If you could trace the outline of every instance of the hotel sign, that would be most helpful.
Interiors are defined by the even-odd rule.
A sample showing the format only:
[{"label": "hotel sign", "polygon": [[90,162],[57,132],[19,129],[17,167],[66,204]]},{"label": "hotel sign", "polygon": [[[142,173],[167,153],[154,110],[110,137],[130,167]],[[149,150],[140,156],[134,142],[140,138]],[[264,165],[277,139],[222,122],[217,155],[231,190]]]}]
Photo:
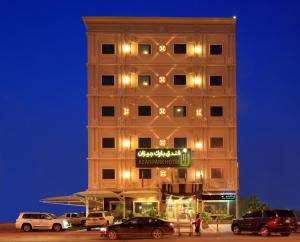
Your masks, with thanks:
[{"label": "hotel sign", "polygon": [[235,200],[236,198],[234,194],[218,194],[206,195],[202,194],[202,200]]},{"label": "hotel sign", "polygon": [[191,165],[191,150],[186,148],[179,148],[177,149],[136,149],[136,167],[190,167]]}]

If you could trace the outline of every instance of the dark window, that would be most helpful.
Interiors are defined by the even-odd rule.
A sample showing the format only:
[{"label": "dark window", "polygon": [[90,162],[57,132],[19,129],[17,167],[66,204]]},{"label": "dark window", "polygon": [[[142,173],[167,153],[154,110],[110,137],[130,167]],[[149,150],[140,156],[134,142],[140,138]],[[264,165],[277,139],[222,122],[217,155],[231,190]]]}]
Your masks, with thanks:
[{"label": "dark window", "polygon": [[179,138],[174,138],[174,148],[186,148],[187,146],[187,138],[183,137],[177,137]]},{"label": "dark window", "polygon": [[102,179],[115,179],[115,170],[113,169],[103,169],[102,172]]},{"label": "dark window", "polygon": [[102,148],[115,148],[115,138],[102,138]]},{"label": "dark window", "polygon": [[253,217],[256,218],[262,217],[262,211],[260,210],[256,211],[255,210],[252,214]]},{"label": "dark window", "polygon": [[139,138],[138,141],[138,147],[141,148],[151,148],[151,138]]},{"label": "dark window", "polygon": [[212,179],[223,178],[223,173],[222,168],[211,168],[211,177]]},{"label": "dark window", "polygon": [[150,75],[139,75],[138,78],[138,85],[141,86],[147,86],[151,85],[151,79]]},{"label": "dark window", "polygon": [[252,218],[253,217],[253,213],[248,213],[244,215],[243,218]]},{"label": "dark window", "polygon": [[276,216],[276,212],[273,210],[268,210],[264,211],[264,216],[270,218],[275,218]]},{"label": "dark window", "polygon": [[296,215],[292,212],[294,211],[288,210],[277,210],[277,213],[278,217],[290,217],[294,218],[295,216]]},{"label": "dark window", "polygon": [[222,55],[222,45],[210,45],[210,54],[213,55]]},{"label": "dark window", "polygon": [[223,107],[221,106],[212,106],[210,109],[211,116],[223,116]]},{"label": "dark window", "polygon": [[87,216],[90,217],[94,218],[92,217],[96,218],[99,217],[103,217],[102,213],[91,213]]},{"label": "dark window", "polygon": [[222,86],[222,76],[210,76],[210,86]]},{"label": "dark window", "polygon": [[21,218],[27,219],[31,217],[30,214],[23,214],[23,217]]},{"label": "dark window", "polygon": [[39,214],[30,214],[30,217],[28,218],[33,219],[40,219],[41,217],[41,215]]},{"label": "dark window", "polygon": [[185,188],[186,187],[185,184],[179,184],[179,193],[181,194],[186,193]]},{"label": "dark window", "polygon": [[102,106],[102,116],[114,116],[114,106]]},{"label": "dark window", "polygon": [[210,147],[213,148],[222,148],[223,146],[223,137],[211,137],[210,140]]},{"label": "dark window", "polygon": [[151,54],[151,45],[147,44],[139,44],[138,46],[138,50],[139,54],[146,55]]},{"label": "dark window", "polygon": [[151,179],[151,169],[139,169],[139,179]]},{"label": "dark window", "polygon": [[176,117],[185,117],[186,115],[186,107],[184,106],[174,106],[173,109],[173,116]]},{"label": "dark window", "polygon": [[114,84],[114,75],[102,75],[102,85],[105,86],[113,86]]},{"label": "dark window", "polygon": [[186,75],[174,75],[174,85],[186,85]]},{"label": "dark window", "polygon": [[115,45],[113,44],[102,44],[102,54],[114,54],[115,52]]},{"label": "dark window", "polygon": [[179,169],[178,169],[177,173],[178,171],[178,178],[182,179],[186,179],[187,175],[187,169],[181,168]]},{"label": "dark window", "polygon": [[139,106],[138,108],[138,112],[139,116],[151,116],[151,106]]},{"label": "dark window", "polygon": [[174,54],[186,54],[186,44],[174,44]]}]

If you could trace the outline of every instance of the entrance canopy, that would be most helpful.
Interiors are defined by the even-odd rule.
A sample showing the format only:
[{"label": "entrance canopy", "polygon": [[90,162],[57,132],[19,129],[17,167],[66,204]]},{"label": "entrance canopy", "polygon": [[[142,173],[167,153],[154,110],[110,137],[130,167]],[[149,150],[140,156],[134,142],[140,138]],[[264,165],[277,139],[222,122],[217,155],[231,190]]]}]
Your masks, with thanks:
[{"label": "entrance canopy", "polygon": [[110,191],[102,190],[95,191],[91,191],[85,190],[87,191],[77,192],[76,195],[77,195],[85,197],[90,197],[107,198],[116,198],[120,199],[120,193],[118,193]]},{"label": "entrance canopy", "polygon": [[40,202],[51,204],[69,205],[76,206],[85,206],[85,199],[81,197],[73,195],[69,195],[71,196],[61,196],[46,198],[40,200]]}]

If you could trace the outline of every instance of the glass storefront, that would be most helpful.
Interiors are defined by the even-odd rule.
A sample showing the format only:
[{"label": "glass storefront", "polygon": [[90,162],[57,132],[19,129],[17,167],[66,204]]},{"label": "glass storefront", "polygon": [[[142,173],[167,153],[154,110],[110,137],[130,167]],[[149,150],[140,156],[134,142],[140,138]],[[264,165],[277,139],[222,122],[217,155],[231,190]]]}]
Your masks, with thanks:
[{"label": "glass storefront", "polygon": [[134,203],[134,214],[137,216],[157,216],[159,211],[158,206],[158,202],[141,202],[137,201],[135,202]]}]

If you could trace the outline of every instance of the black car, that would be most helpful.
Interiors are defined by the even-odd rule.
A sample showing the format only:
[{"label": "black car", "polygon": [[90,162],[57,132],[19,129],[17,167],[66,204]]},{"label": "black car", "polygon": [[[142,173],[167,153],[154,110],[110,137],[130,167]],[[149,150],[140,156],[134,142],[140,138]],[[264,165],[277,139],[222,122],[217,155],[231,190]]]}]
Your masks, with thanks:
[{"label": "black car", "polygon": [[259,234],[263,236],[268,236],[271,232],[279,233],[283,236],[289,236],[291,232],[295,231],[297,228],[297,223],[295,214],[291,210],[277,209],[265,209],[263,210],[257,210],[247,214],[242,217],[243,218],[233,220],[231,229],[234,234],[239,234],[242,232],[251,232]]},{"label": "black car", "polygon": [[121,237],[145,237],[150,236],[156,239],[160,238],[164,235],[174,234],[174,228],[173,223],[154,217],[135,217],[121,223],[108,226],[104,232],[106,236],[110,239],[117,239]]}]

